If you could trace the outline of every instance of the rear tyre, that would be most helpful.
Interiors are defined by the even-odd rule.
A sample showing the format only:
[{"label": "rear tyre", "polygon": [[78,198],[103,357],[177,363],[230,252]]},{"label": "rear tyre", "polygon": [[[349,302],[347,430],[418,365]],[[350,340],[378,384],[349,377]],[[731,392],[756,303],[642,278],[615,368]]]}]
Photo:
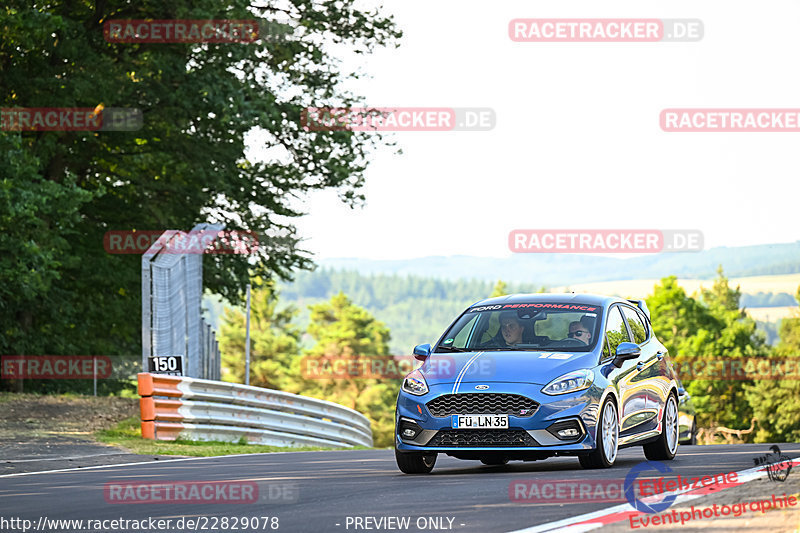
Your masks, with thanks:
[{"label": "rear tyre", "polygon": [[616,405],[610,397],[605,400],[601,410],[596,430],[596,448],[591,453],[579,456],[580,463],[583,468],[590,469],[608,468],[614,465],[618,452],[619,432],[619,425]]},{"label": "rear tyre", "polygon": [[677,453],[679,429],[678,422],[678,414],[677,401],[673,393],[669,395],[665,407],[661,435],[653,442],[643,445],[645,457],[649,460],[672,460]]},{"label": "rear tyre", "polygon": [[425,454],[417,452],[407,453],[402,453],[395,449],[395,456],[398,467],[403,473],[410,474],[425,474],[429,473],[433,470],[437,457],[437,453],[429,454]]},{"label": "rear tyre", "polygon": [[696,423],[694,420],[689,433],[689,437],[679,442],[682,445],[697,445],[697,434]]}]

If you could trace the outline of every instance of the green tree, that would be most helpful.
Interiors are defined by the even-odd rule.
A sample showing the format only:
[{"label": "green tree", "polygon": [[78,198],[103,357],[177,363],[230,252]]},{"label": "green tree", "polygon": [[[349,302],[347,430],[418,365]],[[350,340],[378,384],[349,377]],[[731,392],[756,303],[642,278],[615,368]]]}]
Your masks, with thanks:
[{"label": "green tree", "polygon": [[[349,206],[364,201],[360,191],[369,151],[381,138],[368,132],[311,132],[301,126],[301,112],[308,107],[360,105],[362,99],[343,88],[348,79],[357,75],[342,71],[334,50],[366,54],[381,46],[393,45],[400,36],[391,18],[357,7],[355,0],[328,1],[288,0],[279,6],[242,0],[177,0],[169,2],[131,2],[120,0],[51,3],[37,0],[8,0],[0,10],[0,71],[0,108],[32,107],[134,107],[143,110],[143,129],[131,132],[14,132],[4,134],[0,146],[0,209],[0,232],[8,237],[1,243],[0,286],[0,353],[139,353],[140,256],[106,254],[102,244],[106,230],[189,229],[199,222],[223,222],[231,229],[266,231],[253,258],[219,254],[205,259],[205,284],[213,291],[238,304],[249,271],[264,278],[289,277],[291,269],[310,267],[310,257],[296,247],[298,238],[290,219],[301,214],[294,206],[296,197],[317,189],[334,189]],[[289,19],[304,37],[283,42],[261,40],[251,44],[138,44],[106,42],[102,24],[111,19],[177,19]],[[255,132],[267,155],[257,160],[246,151],[245,139]]]},{"label": "green tree", "polygon": [[0,137],[0,239],[0,353],[38,354],[51,353],[69,353],[70,347],[59,339],[59,327],[66,323],[74,325],[77,318],[66,304],[71,296],[58,289],[61,284],[63,270],[78,267],[80,262],[71,252],[70,242],[77,233],[76,227],[80,225],[80,208],[94,197],[92,193],[78,187],[74,173],[58,181],[37,180],[43,169],[43,161],[23,149],[23,140],[17,135],[3,133]]},{"label": "green tree", "polygon": [[653,294],[646,299],[647,306],[651,313],[654,332],[661,342],[666,346],[673,358],[677,358],[683,355],[683,346],[688,338],[704,327],[708,327],[712,321],[700,304],[695,300],[687,295],[684,289],[678,285],[676,276],[670,276],[662,279],[660,285],[655,285]]},{"label": "green tree", "polygon": [[[299,342],[301,333],[298,327],[292,323],[297,314],[297,310],[291,306],[278,310],[278,293],[271,282],[251,291],[251,346],[250,385],[283,391],[296,379],[291,374],[292,361],[300,355]],[[246,318],[240,309],[226,308],[219,335],[220,351],[222,355],[223,380],[238,383],[245,383],[245,358]]]},{"label": "green tree", "polygon": [[[703,289],[697,298],[688,297],[674,276],[664,278],[647,300],[648,307],[651,311],[655,333],[668,349],[674,361],[682,366],[698,362],[706,363],[726,358],[765,357],[768,353],[768,349],[753,320],[747,317],[738,307],[740,293],[738,289],[731,289],[724,274],[720,269],[711,289]],[[698,412],[698,425],[707,427],[720,425],[734,429],[744,429],[749,427],[753,412],[745,396],[745,382],[719,379],[709,380],[684,380],[684,385],[691,395]]]},{"label": "green tree", "polygon": [[[739,307],[740,292],[738,287],[731,289],[721,267],[711,289],[702,289],[700,297],[712,319],[708,328],[699,330],[687,343],[687,351],[697,359],[707,361],[716,361],[727,358],[739,360],[752,357],[767,357],[769,349],[754,320],[748,317]],[[754,413],[745,395],[746,381],[715,379],[713,380],[693,380],[685,387],[696,398],[695,405],[702,413],[700,420],[711,425],[717,424],[734,429],[747,429]]]},{"label": "green tree", "polygon": [[393,443],[394,405],[400,385],[400,379],[378,379],[336,374],[324,379],[312,379],[304,365],[308,365],[310,361],[332,360],[357,361],[367,358],[385,357],[388,362],[391,358],[388,347],[389,331],[384,324],[378,321],[366,310],[353,304],[341,291],[329,300],[311,307],[311,322],[307,331],[317,343],[306,353],[306,357],[296,360],[293,366],[294,375],[304,376],[288,386],[289,391],[334,402],[359,411],[371,420],[375,446],[387,446]]},{"label": "green tree", "polygon": [[[755,442],[796,442],[800,440],[800,381],[796,377],[800,363],[800,312],[795,311],[794,316],[782,319],[780,327],[780,341],[774,351],[774,358],[791,361],[793,379],[758,380],[751,386],[747,388],[747,396],[758,422],[759,429],[755,438]],[[800,303],[800,286],[795,297]],[[787,371],[787,366],[781,364],[780,367]]]},{"label": "green tree", "polygon": [[507,289],[507,285],[502,280],[498,280],[495,285],[489,297],[491,298],[495,297],[504,296],[508,294]]}]

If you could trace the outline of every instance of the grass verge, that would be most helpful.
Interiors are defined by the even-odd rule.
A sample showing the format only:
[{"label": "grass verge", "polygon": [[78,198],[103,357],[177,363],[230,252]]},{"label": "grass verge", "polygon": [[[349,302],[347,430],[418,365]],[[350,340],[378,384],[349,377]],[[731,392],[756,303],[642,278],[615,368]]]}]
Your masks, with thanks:
[{"label": "grass verge", "polygon": [[[99,442],[123,448],[135,454],[148,455],[172,455],[206,457],[237,454],[297,451],[313,451],[332,450],[332,448],[318,447],[280,447],[245,443],[243,439],[237,443],[214,441],[193,441],[180,439],[173,441],[166,441],[146,440],[141,437],[141,429],[139,417],[133,416],[122,421],[110,429],[100,430],[94,433],[95,439]],[[372,449],[362,446],[347,449]]]}]

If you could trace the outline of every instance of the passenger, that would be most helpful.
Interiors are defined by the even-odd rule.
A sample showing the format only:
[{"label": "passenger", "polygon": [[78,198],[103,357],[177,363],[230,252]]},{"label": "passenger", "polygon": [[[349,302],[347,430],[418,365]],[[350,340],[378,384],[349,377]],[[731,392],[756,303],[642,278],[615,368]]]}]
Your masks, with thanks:
[{"label": "passenger", "polygon": [[591,333],[582,321],[574,321],[569,324],[569,329],[568,338],[578,340],[582,342],[587,345],[591,343]]}]

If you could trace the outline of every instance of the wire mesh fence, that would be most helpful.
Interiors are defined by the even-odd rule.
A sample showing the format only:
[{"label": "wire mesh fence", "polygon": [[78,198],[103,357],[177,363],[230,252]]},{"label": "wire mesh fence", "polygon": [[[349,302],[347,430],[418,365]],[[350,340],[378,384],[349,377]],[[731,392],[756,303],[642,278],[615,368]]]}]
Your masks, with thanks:
[{"label": "wire mesh fence", "polygon": [[[167,253],[171,240],[186,238],[185,233],[171,230],[157,240],[142,256],[142,369],[150,369],[150,358],[169,357],[179,357],[183,376],[216,380],[220,379],[220,357],[218,343],[210,325],[201,317],[202,288],[202,253]],[[199,224],[192,229],[192,233],[222,232],[224,225]]]}]

